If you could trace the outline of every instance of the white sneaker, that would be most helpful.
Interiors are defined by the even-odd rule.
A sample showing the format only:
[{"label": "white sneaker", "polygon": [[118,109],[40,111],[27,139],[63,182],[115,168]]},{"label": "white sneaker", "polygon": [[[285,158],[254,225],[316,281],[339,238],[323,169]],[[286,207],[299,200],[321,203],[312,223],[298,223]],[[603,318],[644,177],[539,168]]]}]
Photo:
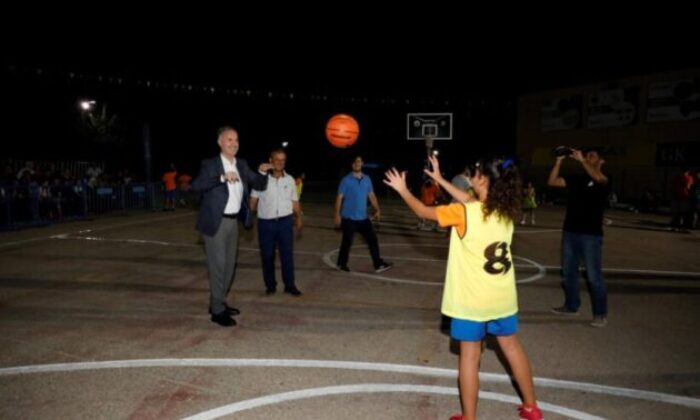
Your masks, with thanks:
[{"label": "white sneaker", "polygon": [[594,317],[590,325],[593,327],[601,328],[606,326],[607,325],[607,321],[606,317],[602,316],[594,316]]},{"label": "white sneaker", "polygon": [[383,262],[375,269],[375,273],[381,273],[386,271],[393,267],[393,263]]}]

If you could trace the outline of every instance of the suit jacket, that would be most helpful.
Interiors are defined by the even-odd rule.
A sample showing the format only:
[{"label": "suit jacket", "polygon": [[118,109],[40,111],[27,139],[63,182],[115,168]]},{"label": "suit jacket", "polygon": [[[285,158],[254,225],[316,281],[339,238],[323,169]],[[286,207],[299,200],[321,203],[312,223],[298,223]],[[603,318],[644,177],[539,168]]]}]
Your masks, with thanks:
[{"label": "suit jacket", "polygon": [[[221,176],[225,174],[221,156],[217,154],[216,158],[206,159],[201,162],[201,166],[198,176],[191,182],[191,189],[202,194],[199,216],[196,227],[201,233],[210,236],[214,236],[220,225],[229,196],[227,184],[221,181]],[[249,210],[248,203],[248,196],[251,187],[257,190],[266,190],[268,177],[250,169],[246,161],[237,157],[236,165],[243,187],[243,195],[238,220],[243,222],[246,228],[252,227],[252,214]]]}]

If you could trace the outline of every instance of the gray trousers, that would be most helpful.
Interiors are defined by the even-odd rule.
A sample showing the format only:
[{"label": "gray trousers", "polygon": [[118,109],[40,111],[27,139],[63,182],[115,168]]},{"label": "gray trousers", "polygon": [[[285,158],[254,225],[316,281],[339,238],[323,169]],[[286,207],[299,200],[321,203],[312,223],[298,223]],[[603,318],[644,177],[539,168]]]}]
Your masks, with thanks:
[{"label": "gray trousers", "polygon": [[218,230],[214,236],[203,235],[209,273],[210,295],[210,306],[213,314],[217,314],[225,311],[226,297],[231,287],[235,273],[238,244],[238,221],[235,219],[223,218]]}]

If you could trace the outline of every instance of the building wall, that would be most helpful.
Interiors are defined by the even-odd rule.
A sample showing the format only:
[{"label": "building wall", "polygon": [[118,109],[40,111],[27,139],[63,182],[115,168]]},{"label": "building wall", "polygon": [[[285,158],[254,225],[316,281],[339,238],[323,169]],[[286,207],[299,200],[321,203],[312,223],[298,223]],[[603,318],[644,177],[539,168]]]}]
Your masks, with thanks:
[{"label": "building wall", "polygon": [[[545,187],[548,174],[554,161],[552,150],[559,145],[581,148],[589,146],[602,147],[607,153],[604,171],[611,176],[613,190],[620,199],[629,202],[636,200],[648,189],[658,192],[667,200],[670,196],[670,182],[685,167],[700,169],[700,67],[661,74],[648,75],[521,96],[518,100],[517,151],[525,176],[541,187]],[[563,172],[579,170],[572,162],[563,166]]]}]

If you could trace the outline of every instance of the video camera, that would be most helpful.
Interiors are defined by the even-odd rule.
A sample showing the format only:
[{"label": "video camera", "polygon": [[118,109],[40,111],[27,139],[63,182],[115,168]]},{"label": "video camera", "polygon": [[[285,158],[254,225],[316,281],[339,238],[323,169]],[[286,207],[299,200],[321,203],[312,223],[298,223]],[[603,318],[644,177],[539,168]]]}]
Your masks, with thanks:
[{"label": "video camera", "polygon": [[553,150],[553,152],[554,156],[558,157],[565,156],[569,156],[573,153],[573,149],[571,147],[565,146],[559,146]]}]

